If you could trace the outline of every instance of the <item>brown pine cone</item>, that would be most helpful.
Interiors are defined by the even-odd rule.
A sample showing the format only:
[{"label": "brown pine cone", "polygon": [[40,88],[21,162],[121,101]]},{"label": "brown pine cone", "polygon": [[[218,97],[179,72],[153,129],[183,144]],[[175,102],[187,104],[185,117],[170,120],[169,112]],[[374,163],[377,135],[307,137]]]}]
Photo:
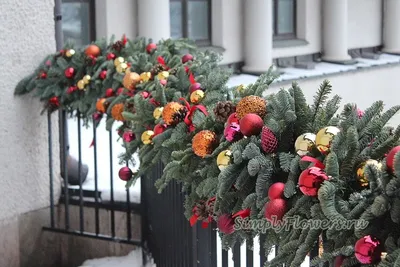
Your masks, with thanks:
[{"label": "brown pine cone", "polygon": [[121,51],[124,46],[123,42],[122,41],[118,41],[116,42],[112,45],[112,49],[119,52],[120,51]]},{"label": "brown pine cone", "polygon": [[214,109],[214,113],[216,117],[217,120],[221,122],[225,122],[231,114],[235,112],[236,110],[236,108],[234,104],[230,101],[226,101],[224,102],[218,102],[215,107]]},{"label": "brown pine cone", "polygon": [[201,200],[196,203],[194,208],[193,209],[193,214],[197,216],[198,216],[198,220],[204,220],[208,218],[208,213],[206,208],[205,201]]},{"label": "brown pine cone", "polygon": [[150,72],[151,72],[153,76],[157,75],[159,73],[165,70],[164,66],[160,64],[156,64],[151,70]]}]

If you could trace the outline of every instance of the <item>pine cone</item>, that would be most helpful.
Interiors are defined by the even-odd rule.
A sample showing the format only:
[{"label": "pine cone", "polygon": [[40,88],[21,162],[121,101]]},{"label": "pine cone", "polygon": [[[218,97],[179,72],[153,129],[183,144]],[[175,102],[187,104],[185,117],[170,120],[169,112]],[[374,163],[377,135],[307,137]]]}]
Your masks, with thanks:
[{"label": "pine cone", "polygon": [[164,66],[161,64],[157,64],[151,69],[150,73],[151,72],[153,76],[154,76],[161,72],[165,70]]},{"label": "pine cone", "polygon": [[121,51],[124,46],[123,42],[122,41],[118,41],[116,42],[112,45],[112,49],[119,52],[120,51]]},{"label": "pine cone", "polygon": [[208,218],[208,213],[206,209],[205,201],[201,200],[195,204],[195,206],[192,211],[194,215],[198,216],[198,220],[202,221]]},{"label": "pine cone", "polygon": [[230,101],[226,101],[224,102],[219,102],[217,103],[215,108],[214,109],[214,113],[216,117],[217,120],[221,122],[225,122],[231,114],[235,112],[236,108],[232,102]]}]

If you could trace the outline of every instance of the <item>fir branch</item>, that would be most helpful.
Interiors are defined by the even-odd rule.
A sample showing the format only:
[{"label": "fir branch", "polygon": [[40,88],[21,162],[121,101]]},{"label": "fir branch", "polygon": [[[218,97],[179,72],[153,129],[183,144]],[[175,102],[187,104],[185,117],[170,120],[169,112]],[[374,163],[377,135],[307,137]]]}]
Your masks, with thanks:
[{"label": "fir branch", "polygon": [[316,129],[316,119],[321,111],[324,104],[328,98],[328,96],[332,91],[332,87],[329,81],[325,80],[324,80],[322,84],[320,86],[318,90],[316,95],[314,97],[314,102],[311,108],[312,119],[311,120],[313,129]]}]

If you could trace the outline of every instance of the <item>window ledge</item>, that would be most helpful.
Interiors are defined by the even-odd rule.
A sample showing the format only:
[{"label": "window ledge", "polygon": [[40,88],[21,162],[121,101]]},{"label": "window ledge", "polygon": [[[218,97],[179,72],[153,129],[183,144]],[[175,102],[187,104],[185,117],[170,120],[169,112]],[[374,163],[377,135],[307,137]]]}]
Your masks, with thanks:
[{"label": "window ledge", "polygon": [[207,50],[210,50],[217,53],[222,53],[226,51],[226,49],[222,47],[209,45],[205,45],[207,46],[198,46],[199,50],[203,51],[203,52]]},{"label": "window ledge", "polygon": [[287,40],[274,40],[273,43],[273,48],[283,48],[300,46],[304,46],[309,44],[306,40],[300,39],[291,39]]}]

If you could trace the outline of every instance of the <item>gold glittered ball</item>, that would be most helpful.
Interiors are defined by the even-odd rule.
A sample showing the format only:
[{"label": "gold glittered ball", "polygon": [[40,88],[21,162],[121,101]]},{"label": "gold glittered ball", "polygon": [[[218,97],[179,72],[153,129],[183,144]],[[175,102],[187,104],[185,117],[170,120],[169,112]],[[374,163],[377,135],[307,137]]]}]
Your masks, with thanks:
[{"label": "gold glittered ball", "polygon": [[89,84],[90,80],[91,80],[91,76],[89,75],[85,75],[82,80],[84,80],[82,81],[86,84],[85,85]]},{"label": "gold glittered ball", "polygon": [[114,119],[118,121],[123,121],[125,120],[122,114],[124,110],[124,105],[123,103],[119,103],[114,105],[111,110],[111,114]]},{"label": "gold glittered ball", "polygon": [[254,113],[258,115],[262,118],[266,115],[266,101],[262,98],[257,96],[251,95],[252,96],[247,96],[241,99],[237,105],[236,108],[236,114],[239,119],[242,119],[245,115],[250,113]]},{"label": "gold glittered ball", "polygon": [[164,121],[167,125],[173,125],[177,124],[185,118],[187,111],[186,107],[185,107],[181,104],[177,102],[170,102],[165,105],[163,109],[162,116],[162,117]]},{"label": "gold glittered ball", "polygon": [[200,103],[204,98],[205,96],[205,94],[203,90],[196,90],[191,93],[190,98],[191,103],[196,104]]},{"label": "gold glittered ball", "polygon": [[317,134],[316,137],[316,142],[315,140],[318,149],[321,153],[325,153],[329,152],[331,144],[333,139],[340,131],[340,129],[336,127],[332,126],[322,128]]},{"label": "gold glittered ball", "polygon": [[316,135],[312,133],[306,133],[301,135],[296,139],[295,144],[295,149],[297,154],[301,156],[305,156],[307,154],[311,151],[313,146],[315,145]]},{"label": "gold glittered ball", "polygon": [[75,54],[75,50],[73,49],[68,49],[65,54],[67,57],[71,57]]},{"label": "gold glittered ball", "polygon": [[221,171],[227,167],[230,164],[231,160],[232,152],[229,150],[225,150],[221,152],[220,152],[217,157],[217,163],[218,167]]},{"label": "gold glittered ball", "polygon": [[78,89],[83,90],[84,89],[86,84],[85,83],[83,80],[79,80],[77,83],[77,85]]},{"label": "gold glittered ball", "polygon": [[125,60],[123,57],[117,57],[114,61],[114,66],[118,66],[126,61]]},{"label": "gold glittered ball", "polygon": [[150,80],[151,78],[151,72],[144,72],[140,74],[140,78],[142,82],[146,82]]},{"label": "gold glittered ball", "polygon": [[192,144],[192,148],[195,154],[200,157],[204,157],[212,153],[215,148],[218,144],[217,136],[214,132],[207,130],[203,130],[199,132],[193,137]]},{"label": "gold glittered ball", "polygon": [[135,72],[126,71],[124,78],[122,83],[125,88],[129,90],[134,90],[136,85],[141,81],[139,74]]},{"label": "gold glittered ball", "polygon": [[119,73],[123,73],[127,70],[128,66],[125,62],[123,63],[122,63],[116,67],[117,72]]},{"label": "gold glittered ball", "polygon": [[375,160],[370,159],[360,164],[359,168],[357,170],[357,180],[360,186],[362,187],[366,187],[369,185],[369,181],[367,177],[365,175],[365,167],[368,165],[374,165],[379,169],[381,169],[382,165],[381,163]]},{"label": "gold glittered ball", "polygon": [[155,108],[153,112],[153,116],[156,120],[160,118],[161,118],[163,111],[164,108],[162,107],[159,107]]},{"label": "gold glittered ball", "polygon": [[143,144],[147,145],[152,143],[152,139],[154,136],[154,132],[152,130],[148,130],[144,132],[143,132],[141,136],[141,140]]},{"label": "gold glittered ball", "polygon": [[159,80],[164,80],[168,79],[169,75],[169,72],[167,71],[163,71],[159,73],[158,74],[157,76]]}]

